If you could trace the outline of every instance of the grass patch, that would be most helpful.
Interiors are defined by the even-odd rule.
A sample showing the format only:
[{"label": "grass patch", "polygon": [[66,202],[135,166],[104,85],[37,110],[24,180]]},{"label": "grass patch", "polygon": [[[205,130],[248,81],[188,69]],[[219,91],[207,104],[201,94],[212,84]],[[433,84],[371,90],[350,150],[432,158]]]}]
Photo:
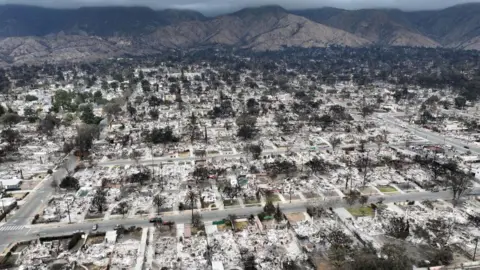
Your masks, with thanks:
[{"label": "grass patch", "polygon": [[235,230],[238,231],[242,231],[248,227],[248,222],[246,221],[238,221],[240,222],[235,222]]},{"label": "grass patch", "polygon": [[181,152],[183,153],[178,153],[178,157],[189,157],[190,156],[190,152]]},{"label": "grass patch", "polygon": [[89,237],[88,238],[86,242],[86,244],[90,245],[103,243],[105,239],[105,237],[101,235],[97,236]]},{"label": "grass patch", "polygon": [[253,204],[260,204],[260,201],[253,197],[254,198],[245,198],[244,200],[244,204],[248,205]]},{"label": "grass patch", "polygon": [[278,194],[275,194],[268,196],[266,200],[269,201],[274,202],[272,203],[278,202],[282,201],[281,200]]},{"label": "grass patch", "polygon": [[105,213],[90,213],[90,212],[86,214],[85,219],[103,219],[105,215]]},{"label": "grass patch", "polygon": [[360,191],[362,194],[367,195],[374,194],[378,194],[377,190],[372,187],[363,187],[365,188],[361,188]]},{"label": "grass patch", "polygon": [[239,203],[237,199],[233,199],[231,200],[224,200],[223,202],[225,207],[226,206],[230,206],[239,205]]},{"label": "grass patch", "polygon": [[308,199],[316,198],[320,197],[320,195],[313,192],[303,192],[304,197]]},{"label": "grass patch", "polygon": [[361,206],[363,207],[347,208],[347,211],[353,216],[358,217],[373,216],[374,214],[374,210],[369,206]]},{"label": "grass patch", "polygon": [[9,193],[12,195],[10,196],[14,198],[18,201],[22,200],[30,193],[28,192],[24,192],[22,193]]},{"label": "grass patch", "polygon": [[383,193],[394,193],[399,191],[395,188],[391,186],[378,186],[377,188]]},{"label": "grass patch", "polygon": [[205,231],[205,227],[204,226],[198,227],[200,228],[192,226],[191,229],[191,235],[196,235],[201,232],[204,232]]},{"label": "grass patch", "polygon": [[232,228],[230,224],[224,223],[226,224],[221,224],[217,225],[217,230],[219,231],[223,231],[232,230]]}]

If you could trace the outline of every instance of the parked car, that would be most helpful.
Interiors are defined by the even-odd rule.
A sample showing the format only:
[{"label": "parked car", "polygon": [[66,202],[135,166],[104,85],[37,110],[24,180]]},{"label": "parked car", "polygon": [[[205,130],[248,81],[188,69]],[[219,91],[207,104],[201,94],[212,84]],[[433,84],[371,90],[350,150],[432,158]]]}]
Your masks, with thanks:
[{"label": "parked car", "polygon": [[149,221],[151,223],[162,223],[163,221],[161,217],[152,217],[154,218],[150,218]]}]

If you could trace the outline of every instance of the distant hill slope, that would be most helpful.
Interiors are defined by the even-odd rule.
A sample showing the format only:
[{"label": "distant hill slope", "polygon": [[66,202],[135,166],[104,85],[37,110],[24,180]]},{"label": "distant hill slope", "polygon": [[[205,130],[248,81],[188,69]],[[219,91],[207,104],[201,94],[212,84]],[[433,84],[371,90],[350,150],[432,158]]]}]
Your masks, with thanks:
[{"label": "distant hill slope", "polygon": [[368,40],[354,35],[342,30],[333,28],[314,22],[303,17],[291,14],[279,7],[270,6],[259,8],[248,8],[229,15],[221,16],[200,22],[185,22],[160,28],[153,34],[149,36],[142,42],[156,46],[161,46],[171,48],[182,48],[212,44],[223,44],[258,50],[277,50],[284,46],[313,47],[324,47],[330,45],[338,45],[359,47],[371,44]]},{"label": "distant hill slope", "polygon": [[103,7],[72,9],[51,9],[28,6],[10,5],[0,6],[0,64],[32,63],[42,61],[79,61],[126,54],[144,55],[170,48],[192,48],[220,44],[256,50],[278,50],[285,46],[306,47],[322,47],[333,45],[358,47],[372,45],[399,46],[446,47],[452,48],[480,50],[480,3],[460,5],[441,10],[431,11],[405,12],[400,10],[386,9],[345,10],[334,8],[328,8],[288,11],[278,6],[266,6],[258,8],[247,8],[230,14],[209,18],[195,11],[177,10],[156,11],[141,7]]},{"label": "distant hill slope", "polygon": [[406,12],[399,10],[377,9],[355,10],[351,11],[328,8],[293,11],[292,13],[299,15],[329,26],[347,31],[369,40],[377,44],[388,45],[422,46],[429,47],[443,46],[464,49],[476,49],[480,48],[479,38],[480,36],[480,3],[467,4],[459,5],[441,10],[431,11]]},{"label": "distant hill slope", "polygon": [[192,11],[171,10],[155,11],[151,9],[143,7],[94,7],[75,9],[51,9],[28,6],[6,5],[0,7],[0,37],[25,36],[41,36],[60,33],[105,36],[128,36],[144,34],[153,32],[156,28],[185,21],[198,20],[202,20],[206,18],[200,13]]}]

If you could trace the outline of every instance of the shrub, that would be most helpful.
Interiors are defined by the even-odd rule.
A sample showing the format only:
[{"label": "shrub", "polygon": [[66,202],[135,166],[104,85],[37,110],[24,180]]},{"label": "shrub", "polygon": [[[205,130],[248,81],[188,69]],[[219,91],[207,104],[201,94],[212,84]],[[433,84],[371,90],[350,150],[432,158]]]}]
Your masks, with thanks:
[{"label": "shrub", "polygon": [[25,97],[25,101],[34,101],[38,100],[38,97],[33,95],[26,95]]},{"label": "shrub", "polygon": [[34,217],[33,222],[32,220],[32,224],[36,224],[40,216],[38,215],[40,214],[36,214]]}]

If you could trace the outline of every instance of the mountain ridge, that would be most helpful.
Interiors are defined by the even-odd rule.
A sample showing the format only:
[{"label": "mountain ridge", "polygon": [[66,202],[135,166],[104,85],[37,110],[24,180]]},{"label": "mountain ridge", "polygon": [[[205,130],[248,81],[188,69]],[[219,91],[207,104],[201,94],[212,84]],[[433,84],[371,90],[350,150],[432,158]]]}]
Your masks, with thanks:
[{"label": "mountain ridge", "polygon": [[476,4],[460,5],[441,10],[408,12],[396,9],[373,9],[347,10],[335,8],[326,8],[289,11],[277,5],[242,9],[232,13],[207,18],[199,12],[173,9],[157,11],[142,7],[89,7],[66,10],[14,5],[0,6],[0,63],[7,64],[31,63],[41,61],[80,61],[129,54],[141,55],[159,52],[168,49],[187,49],[206,46],[223,45],[255,50],[280,50],[285,47],[326,47],[332,45],[358,47],[374,45],[388,46],[441,47],[460,49],[480,49],[480,3]]}]

